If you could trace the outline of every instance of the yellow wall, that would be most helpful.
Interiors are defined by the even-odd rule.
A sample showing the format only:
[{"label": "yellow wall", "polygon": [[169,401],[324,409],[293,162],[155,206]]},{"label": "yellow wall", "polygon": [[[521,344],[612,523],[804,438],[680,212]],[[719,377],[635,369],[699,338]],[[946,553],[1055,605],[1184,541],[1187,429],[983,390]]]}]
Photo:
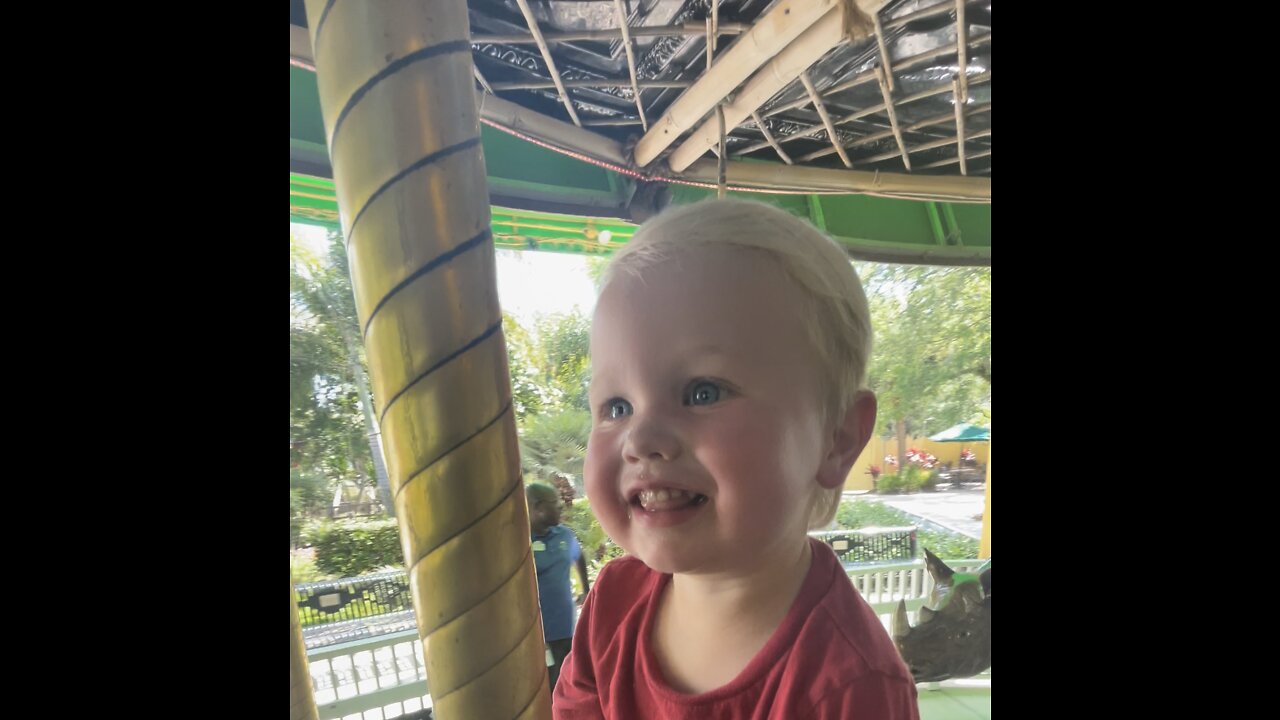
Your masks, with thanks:
[{"label": "yellow wall", "polygon": [[991,522],[991,467],[988,459],[986,478],[984,500],[984,512],[980,544],[979,558],[991,558],[991,534],[990,530]]},{"label": "yellow wall", "polygon": [[[872,464],[880,466],[883,472],[886,468],[883,459],[886,454],[897,454],[896,438],[873,437],[854,465],[845,483],[844,490],[872,490],[872,478],[866,472]],[[958,467],[961,450],[967,447],[976,457],[977,464],[987,464],[989,455],[989,442],[960,443],[956,442],[940,443],[920,437],[908,437],[906,448],[916,448],[936,456],[940,463],[950,462],[953,467]]]}]

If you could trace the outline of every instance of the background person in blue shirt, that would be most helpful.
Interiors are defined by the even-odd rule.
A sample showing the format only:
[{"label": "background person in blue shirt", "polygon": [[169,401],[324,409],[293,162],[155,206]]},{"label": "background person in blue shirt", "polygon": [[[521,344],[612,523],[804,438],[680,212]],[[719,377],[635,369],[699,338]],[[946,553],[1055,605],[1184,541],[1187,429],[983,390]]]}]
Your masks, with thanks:
[{"label": "background person in blue shirt", "polygon": [[560,524],[561,504],[559,494],[549,485],[535,483],[525,486],[530,519],[532,548],[535,559],[540,603],[546,645],[550,687],[554,690],[563,661],[570,651],[574,629],[575,603],[569,575],[570,566],[576,563],[584,596],[589,588],[586,563],[578,540],[572,530]]}]

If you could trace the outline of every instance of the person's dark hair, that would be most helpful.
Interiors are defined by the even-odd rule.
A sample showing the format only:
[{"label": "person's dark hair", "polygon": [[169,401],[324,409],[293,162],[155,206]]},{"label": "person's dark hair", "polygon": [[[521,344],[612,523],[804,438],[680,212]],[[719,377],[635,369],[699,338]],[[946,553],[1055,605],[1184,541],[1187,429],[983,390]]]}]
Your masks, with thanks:
[{"label": "person's dark hair", "polygon": [[559,501],[559,496],[555,489],[548,485],[541,483],[531,483],[526,486],[526,495],[528,503],[531,504],[540,501],[555,503]]}]

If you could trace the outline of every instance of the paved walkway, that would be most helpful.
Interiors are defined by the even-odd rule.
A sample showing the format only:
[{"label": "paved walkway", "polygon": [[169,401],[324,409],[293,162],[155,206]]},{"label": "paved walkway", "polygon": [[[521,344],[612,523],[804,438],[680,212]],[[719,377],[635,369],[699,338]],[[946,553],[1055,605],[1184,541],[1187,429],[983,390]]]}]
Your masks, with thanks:
[{"label": "paved walkway", "polygon": [[878,502],[927,520],[974,539],[980,539],[982,523],[981,516],[984,510],[984,488],[971,486],[960,489],[899,495],[880,495],[869,493],[855,495],[859,500]]}]

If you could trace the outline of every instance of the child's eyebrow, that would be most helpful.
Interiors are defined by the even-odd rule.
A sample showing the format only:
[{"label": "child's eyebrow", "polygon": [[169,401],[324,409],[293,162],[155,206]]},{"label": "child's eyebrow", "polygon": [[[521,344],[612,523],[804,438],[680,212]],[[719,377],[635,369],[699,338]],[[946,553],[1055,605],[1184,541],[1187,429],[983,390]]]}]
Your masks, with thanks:
[{"label": "child's eyebrow", "polygon": [[701,357],[704,356],[713,356],[719,358],[725,358],[730,357],[729,353],[717,345],[708,344],[693,347],[688,352],[689,355]]},{"label": "child's eyebrow", "polygon": [[604,372],[597,372],[593,369],[592,375],[588,385],[588,392],[589,398],[594,396],[599,393],[603,392],[602,388],[610,382],[610,376]]}]

